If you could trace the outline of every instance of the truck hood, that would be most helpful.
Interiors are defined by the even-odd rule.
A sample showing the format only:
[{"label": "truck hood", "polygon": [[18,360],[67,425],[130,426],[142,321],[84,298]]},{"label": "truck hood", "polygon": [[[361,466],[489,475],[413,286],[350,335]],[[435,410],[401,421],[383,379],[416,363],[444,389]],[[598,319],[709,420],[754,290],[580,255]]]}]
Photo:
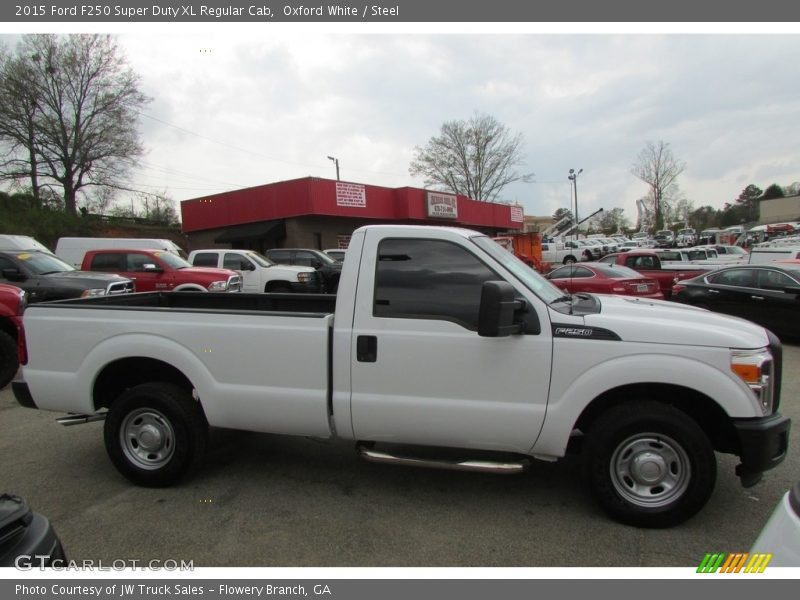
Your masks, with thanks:
[{"label": "truck hood", "polygon": [[316,271],[313,267],[303,266],[297,266],[277,264],[274,264],[267,267],[271,270],[275,272],[299,274],[300,273],[311,273]]},{"label": "truck hood", "polygon": [[737,348],[754,348],[767,346],[769,342],[765,329],[749,321],[674,302],[638,299],[621,296],[604,295],[595,296],[601,305],[598,313],[584,315],[584,325],[606,329],[616,334],[624,341]]},{"label": "truck hood", "polygon": [[51,273],[41,276],[50,281],[57,282],[61,282],[71,285],[86,285],[101,284],[104,286],[116,282],[129,281],[129,279],[120,275],[101,272],[87,271],[75,270],[77,271],[67,271],[55,273]]}]

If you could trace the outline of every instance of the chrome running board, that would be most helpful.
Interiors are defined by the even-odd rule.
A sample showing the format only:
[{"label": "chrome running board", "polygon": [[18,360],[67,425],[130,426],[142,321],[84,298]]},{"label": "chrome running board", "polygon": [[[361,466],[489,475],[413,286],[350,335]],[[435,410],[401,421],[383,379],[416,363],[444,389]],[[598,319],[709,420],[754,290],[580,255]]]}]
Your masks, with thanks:
[{"label": "chrome running board", "polygon": [[63,417],[57,418],[56,422],[64,426],[69,426],[104,420],[106,417],[106,413],[101,413],[97,414],[88,415],[80,414],[73,414]]},{"label": "chrome running board", "polygon": [[392,464],[406,466],[489,473],[500,474],[518,474],[526,470],[529,465],[528,461],[524,459],[517,461],[462,460],[430,459],[416,458],[397,455],[371,448],[364,444],[357,444],[357,450],[362,458],[371,462]]}]

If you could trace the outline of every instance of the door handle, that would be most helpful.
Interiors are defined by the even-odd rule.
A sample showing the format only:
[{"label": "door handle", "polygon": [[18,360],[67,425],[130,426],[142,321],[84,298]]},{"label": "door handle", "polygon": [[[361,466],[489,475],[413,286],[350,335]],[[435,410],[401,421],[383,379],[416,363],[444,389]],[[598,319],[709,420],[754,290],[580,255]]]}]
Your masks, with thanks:
[{"label": "door handle", "polygon": [[766,298],[759,296],[754,296],[756,295],[750,297],[753,299],[756,300],[763,300]]},{"label": "door handle", "polygon": [[360,362],[376,362],[377,358],[377,336],[357,336],[357,360]]},{"label": "door handle", "polygon": [[719,291],[717,290],[709,289],[708,292],[710,294],[719,294]]}]

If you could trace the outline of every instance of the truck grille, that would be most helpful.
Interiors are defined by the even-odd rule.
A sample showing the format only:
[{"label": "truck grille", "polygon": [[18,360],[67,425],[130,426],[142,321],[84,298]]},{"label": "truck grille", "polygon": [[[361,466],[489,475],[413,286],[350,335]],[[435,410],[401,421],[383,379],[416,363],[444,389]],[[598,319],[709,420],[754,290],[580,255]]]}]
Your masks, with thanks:
[{"label": "truck grille", "polygon": [[117,295],[127,293],[131,293],[135,292],[134,282],[130,280],[119,282],[115,282],[108,285],[106,291],[106,295]]},{"label": "truck grille", "polygon": [[227,292],[241,292],[241,279],[239,275],[233,276],[229,278],[228,283],[228,287]]}]

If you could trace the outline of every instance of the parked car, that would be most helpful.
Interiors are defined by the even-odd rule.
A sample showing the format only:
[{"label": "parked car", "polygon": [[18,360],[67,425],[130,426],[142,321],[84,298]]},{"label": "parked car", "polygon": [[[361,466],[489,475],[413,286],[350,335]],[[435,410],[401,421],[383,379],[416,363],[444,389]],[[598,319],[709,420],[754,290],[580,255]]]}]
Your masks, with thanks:
[{"label": "parked car", "polygon": [[327,249],[323,252],[338,262],[343,262],[346,253],[346,249]]},{"label": "parked car", "polygon": [[559,288],[571,293],[584,292],[607,294],[617,294],[656,299],[663,299],[664,295],[660,290],[658,281],[654,279],[645,277],[632,269],[619,265],[600,263],[566,265],[558,268],[547,274],[546,278]]},{"label": "parked car", "polygon": [[86,252],[83,263],[83,269],[115,273],[134,279],[138,292],[154,291],[240,292],[241,288],[241,277],[234,271],[227,269],[217,269],[194,267],[184,259],[172,253],[158,250],[119,249],[91,250]]},{"label": "parked car", "polygon": [[767,265],[740,265],[727,267],[690,279],[679,282],[673,286],[674,299],[680,302],[743,318],[759,324],[772,331],[781,338],[800,338],[800,266],[773,264]]},{"label": "parked car", "polygon": [[50,522],[45,516],[32,511],[27,502],[21,497],[3,492],[0,496],[0,567],[15,567],[22,570],[29,570],[33,568],[53,566],[54,563],[66,563],[66,558],[62,544]]},{"label": "parked car", "polygon": [[4,387],[14,378],[19,366],[18,342],[25,337],[21,335],[22,327],[22,316],[26,303],[26,292],[15,286],[0,284],[0,388]]},{"label": "parked car", "polygon": [[61,259],[77,268],[83,264],[85,255],[89,250],[112,249],[149,249],[172,253],[186,259],[186,253],[171,240],[158,238],[112,238],[106,237],[102,238],[86,237],[62,237],[56,242],[55,254]]},{"label": "parked car", "polygon": [[676,245],[674,234],[671,230],[661,230],[656,233],[654,237],[657,247],[662,248],[670,248]]},{"label": "parked car", "polygon": [[336,293],[341,275],[342,263],[338,262],[320,250],[293,248],[268,249],[265,254],[271,260],[278,264],[285,265],[291,265],[310,266],[317,270],[322,277],[323,291],[327,293]]},{"label": "parked car", "polygon": [[44,301],[83,297],[109,295],[134,292],[133,280],[114,274],[80,271],[51,254],[40,251],[0,251],[0,283],[10,284],[27,291],[28,302],[32,303]]},{"label": "parked car", "polygon": [[625,253],[618,253],[605,256],[600,262],[610,264],[615,264],[628,267],[638,272],[645,277],[657,280],[665,299],[670,299],[674,283],[684,279],[689,279],[712,268],[701,265],[684,264],[676,265],[662,265],[659,255],[653,250],[643,250],[631,250]]},{"label": "parked car", "polygon": [[797,482],[782,498],[751,548],[750,554],[768,554],[772,556],[769,562],[770,566],[781,567],[800,567],[800,482]]},{"label": "parked car", "polygon": [[266,257],[254,251],[231,249],[208,249],[191,251],[188,260],[195,267],[223,268],[233,270],[240,274],[242,282],[242,291],[252,293],[319,293],[322,289],[320,278],[316,270],[311,267],[277,265]]}]

